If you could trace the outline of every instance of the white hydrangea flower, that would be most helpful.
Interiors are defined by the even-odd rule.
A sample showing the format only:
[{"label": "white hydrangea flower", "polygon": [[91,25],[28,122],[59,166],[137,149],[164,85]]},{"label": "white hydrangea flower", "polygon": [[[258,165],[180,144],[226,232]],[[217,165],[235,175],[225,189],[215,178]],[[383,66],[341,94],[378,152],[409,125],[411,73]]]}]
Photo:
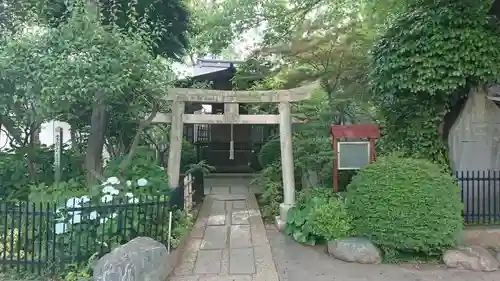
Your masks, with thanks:
[{"label": "white hydrangea flower", "polygon": [[108,221],[108,218],[106,217],[104,218],[102,218],[98,221],[100,221],[100,224],[102,224]]},{"label": "white hydrangea flower", "polygon": [[110,219],[111,217],[112,219],[117,217],[119,215],[116,213],[114,213],[110,215]]},{"label": "white hydrangea flower", "polygon": [[61,222],[65,220],[64,214],[63,214],[62,210],[63,210],[62,208],[58,208],[57,210],[56,208],[56,212],[57,218],[55,220],[59,222]]},{"label": "white hydrangea flower", "polygon": [[119,191],[117,189],[110,185],[106,185],[108,186],[105,186],[102,190],[103,193],[107,194],[118,195],[119,193]]},{"label": "white hydrangea flower", "polygon": [[66,207],[69,208],[76,208],[81,207],[81,199],[77,197],[73,197],[73,198],[68,199],[66,203]]},{"label": "white hydrangea flower", "polygon": [[96,211],[92,211],[89,215],[89,218],[92,220],[96,219],[98,217],[98,213]]},{"label": "white hydrangea flower", "polygon": [[61,234],[65,233],[67,229],[67,225],[64,223],[59,223],[55,224],[55,234]]},{"label": "white hydrangea flower", "polygon": [[133,198],[135,196],[130,192],[126,193],[125,196],[129,198]]},{"label": "white hydrangea flower", "polygon": [[138,203],[139,201],[139,199],[137,198],[130,198],[128,201],[128,203]]},{"label": "white hydrangea flower", "polygon": [[142,178],[138,180],[137,181],[137,185],[141,187],[145,186],[149,183],[148,182],[146,179]]},{"label": "white hydrangea flower", "polygon": [[128,181],[127,179],[126,184],[129,188],[132,184],[133,183],[129,180]]},{"label": "white hydrangea flower", "polygon": [[112,201],[113,200],[113,196],[108,194],[105,195],[101,197],[101,202],[103,203],[107,203]]},{"label": "white hydrangea flower", "polygon": [[82,203],[86,203],[91,201],[89,196],[83,195],[85,196],[81,196],[80,199],[80,200]]},{"label": "white hydrangea flower", "polygon": [[115,184],[120,184],[120,182],[118,178],[116,177],[111,177],[107,179],[107,182],[110,184],[117,185]]},{"label": "white hydrangea flower", "polygon": [[75,211],[77,212],[72,212],[72,217],[69,222],[73,224],[78,223],[80,223],[82,220],[82,216],[80,211]]}]

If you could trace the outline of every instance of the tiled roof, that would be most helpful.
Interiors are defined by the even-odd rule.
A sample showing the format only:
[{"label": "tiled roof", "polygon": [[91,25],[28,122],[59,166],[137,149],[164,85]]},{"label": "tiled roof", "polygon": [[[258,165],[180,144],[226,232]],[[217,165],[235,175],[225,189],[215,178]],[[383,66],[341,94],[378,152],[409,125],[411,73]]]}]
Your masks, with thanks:
[{"label": "tiled roof", "polygon": [[209,59],[198,59],[196,65],[193,66],[193,77],[204,75],[210,73],[221,71],[230,68],[231,66],[235,66],[238,64],[242,63],[242,61],[225,60]]}]

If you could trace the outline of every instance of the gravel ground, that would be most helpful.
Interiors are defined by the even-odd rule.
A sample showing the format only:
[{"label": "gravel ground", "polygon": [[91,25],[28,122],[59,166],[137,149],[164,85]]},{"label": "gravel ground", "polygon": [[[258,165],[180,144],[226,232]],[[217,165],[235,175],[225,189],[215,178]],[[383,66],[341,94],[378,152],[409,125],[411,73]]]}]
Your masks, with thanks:
[{"label": "gravel ground", "polygon": [[412,265],[366,265],[346,263],[330,257],[326,254],[324,247],[308,247],[298,244],[290,238],[280,233],[273,227],[269,227],[267,231],[267,235],[270,242],[274,260],[281,281],[337,281],[420,281],[434,281],[438,280],[469,281],[500,281],[500,271],[492,273],[472,272],[446,269],[439,266],[427,265],[416,267]]}]

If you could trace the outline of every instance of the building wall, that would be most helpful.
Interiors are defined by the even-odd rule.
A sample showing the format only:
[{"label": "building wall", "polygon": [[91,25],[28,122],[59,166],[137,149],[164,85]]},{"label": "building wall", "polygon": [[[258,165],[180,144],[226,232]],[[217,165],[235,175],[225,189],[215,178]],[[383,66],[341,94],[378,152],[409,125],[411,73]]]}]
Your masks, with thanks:
[{"label": "building wall", "polygon": [[[63,128],[63,143],[71,145],[71,127],[68,123],[54,120],[49,122],[43,123],[41,126],[39,138],[41,144],[49,146],[54,145],[55,141],[55,128],[59,127]],[[3,129],[0,133],[0,151],[4,151],[7,149],[11,148],[8,142],[8,138]],[[103,153],[103,159],[109,159],[109,153],[105,150]]]},{"label": "building wall", "polygon": [[[55,144],[55,127],[63,127],[63,139],[64,143],[70,143],[70,126],[68,123],[57,121],[51,121],[42,124],[40,130],[39,141],[40,139],[41,144],[49,146]],[[0,133],[0,150],[3,151],[11,148],[8,141],[8,137],[3,129]]]},{"label": "building wall", "polygon": [[455,170],[500,170],[500,108],[493,102],[487,98],[487,93],[483,91],[472,91],[463,109],[451,129],[449,134],[448,141],[450,152],[450,158],[452,166]]},{"label": "building wall", "polygon": [[[452,168],[457,171],[484,171],[489,170],[500,171],[500,108],[493,102],[487,98],[488,93],[481,90],[474,90],[470,94],[461,112],[451,128],[448,136],[449,156]],[[494,180],[476,181],[477,182],[468,181],[466,186],[462,186],[465,208],[464,213],[486,214],[500,211],[500,183]]]}]

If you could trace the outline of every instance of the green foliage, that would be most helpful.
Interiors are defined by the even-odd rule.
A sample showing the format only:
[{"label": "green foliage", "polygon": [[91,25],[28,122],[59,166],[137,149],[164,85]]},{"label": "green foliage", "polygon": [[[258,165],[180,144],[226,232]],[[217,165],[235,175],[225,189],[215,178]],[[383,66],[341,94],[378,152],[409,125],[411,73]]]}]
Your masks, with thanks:
[{"label": "green foliage", "polygon": [[280,139],[278,138],[273,138],[269,140],[268,140],[261,148],[258,155],[258,159],[260,164],[262,168],[265,168],[275,163],[280,163],[281,159],[281,154]]},{"label": "green foliage", "polygon": [[[308,220],[310,214],[315,207],[316,202],[312,202],[309,204],[307,204],[301,207],[293,207],[288,211],[286,219],[285,232],[288,235],[292,236],[297,242],[310,245],[314,245],[320,241],[321,237],[314,234]],[[317,201],[315,198],[313,201]]]},{"label": "green foliage", "polygon": [[490,19],[486,13],[488,8],[487,1],[422,1],[414,5],[410,11],[400,14],[388,28],[373,49],[373,58],[369,76],[376,104],[380,110],[384,138],[381,145],[383,151],[399,151],[409,157],[426,158],[442,164],[447,164],[445,146],[439,133],[439,129],[443,122],[443,117],[460,97],[470,89],[498,80],[500,73],[500,32],[495,25],[490,24]]},{"label": "green foliage", "polygon": [[35,203],[56,202],[63,200],[69,197],[86,195],[85,194],[89,191],[84,181],[79,181],[72,179],[66,181],[62,181],[58,183],[46,184],[42,183],[37,185],[34,184],[30,186],[29,194],[27,197],[28,201]]},{"label": "green foliage", "polygon": [[215,171],[216,169],[215,167],[208,164],[206,160],[203,160],[199,162],[194,164],[190,164],[189,167],[185,173],[187,174],[189,173],[193,174],[200,173],[204,175],[206,175],[210,173]]},{"label": "green foliage", "polygon": [[0,235],[0,255],[5,259],[20,261],[26,258],[26,254],[22,247],[21,242],[19,238],[19,229],[15,228],[14,229],[4,234]]},{"label": "green foliage", "polygon": [[403,158],[393,155],[377,159],[375,163],[369,164],[359,171],[348,187],[346,206],[347,210],[353,217],[352,225],[357,235],[366,237],[382,248],[388,260],[398,259],[406,255],[431,257],[440,255],[447,249],[456,244],[463,227],[463,221],[461,214],[463,206],[461,202],[459,189],[451,175],[445,172],[443,168],[426,160]]},{"label": "green foliage", "polygon": [[[155,192],[148,191],[149,180],[142,178],[135,183],[130,181],[122,182],[116,177],[110,177],[99,186],[95,187],[90,195],[84,195],[80,197],[75,197],[62,201],[52,201],[58,204],[56,223],[54,231],[56,238],[56,250],[61,259],[68,255],[73,255],[76,250],[79,254],[79,259],[86,258],[96,255],[101,256],[114,248],[127,242],[136,237],[142,236],[149,237],[166,244],[168,238],[166,231],[169,227],[169,210],[166,204],[168,196],[158,196]],[[188,232],[192,224],[192,216],[180,210],[172,210],[172,237],[171,244],[173,248],[177,247]]]},{"label": "green foliage", "polygon": [[[6,119],[15,125],[7,128],[10,133],[38,126],[46,120],[55,119],[68,122],[71,126],[75,147],[84,155],[88,182],[95,182],[95,175],[102,172],[101,153],[105,142],[113,155],[119,155],[131,150],[135,134],[140,135],[142,129],[148,125],[145,120],[149,111],[168,110],[169,105],[160,99],[173,77],[167,60],[151,55],[151,46],[157,35],[148,24],[135,17],[135,5],[121,7],[127,11],[119,16],[134,21],[133,26],[128,24],[126,30],[116,22],[104,26],[93,2],[76,0],[63,3],[72,5],[70,12],[62,23],[58,23],[57,28],[50,28],[40,23],[36,32],[20,32],[6,36],[0,47],[0,88],[3,94],[0,98],[0,115],[3,125]],[[45,0],[40,5],[48,5]],[[18,143],[20,134],[16,133]]]},{"label": "green foliage", "polygon": [[328,241],[350,237],[354,234],[351,224],[351,217],[347,212],[344,203],[344,198],[338,197],[332,197],[317,205],[311,211],[308,218],[308,222],[311,232],[323,238]]},{"label": "green foliage", "polygon": [[[180,58],[184,53],[184,49],[188,46],[187,38],[187,34],[189,19],[189,13],[187,8],[183,1],[173,0],[162,0],[158,1],[148,0],[129,0],[103,1],[95,1],[99,6],[101,23],[105,25],[117,25],[126,33],[147,27],[156,38],[151,43],[150,48],[157,54],[172,58]],[[71,16],[71,10],[78,1],[56,0],[44,0],[40,1],[22,0],[16,0],[22,4],[19,8],[36,14],[40,21],[49,23],[52,27],[58,27],[62,24],[65,24]],[[149,42],[151,38],[144,38]]]},{"label": "green foliage", "polygon": [[190,169],[192,165],[197,163],[197,158],[196,149],[194,145],[185,140],[184,139],[182,144],[181,161],[181,172],[186,172]]},{"label": "green foliage", "polygon": [[[115,29],[107,29],[95,21],[95,15],[88,11],[75,13],[68,23],[48,34],[48,43],[52,52],[46,55],[39,65],[44,71],[39,82],[44,88],[42,99],[45,105],[60,105],[59,110],[66,111],[73,109],[71,102],[77,101],[84,104],[91,104],[100,99],[99,94],[104,94],[108,105],[119,110],[126,101],[128,110],[137,114],[141,111],[146,112],[151,110],[151,101],[163,94],[170,78],[168,67],[162,62],[153,58],[148,52],[148,48],[140,37],[141,33],[124,35]],[[83,73],[91,73],[91,76],[80,75]],[[133,94],[129,93],[129,89],[133,89]],[[63,96],[59,93],[69,93]]]},{"label": "green foliage", "polygon": [[274,220],[275,216],[279,216],[279,206],[283,201],[283,193],[281,173],[281,167],[280,163],[275,163],[263,169],[253,183],[261,187],[262,191],[259,200],[261,207],[262,216],[266,219],[270,220]]},{"label": "green foliage", "polygon": [[[0,152],[0,184],[0,188],[5,191],[7,196],[2,199],[17,200],[26,200],[31,191],[31,187],[44,186],[44,187],[54,185],[54,171],[53,169],[54,155],[53,147],[35,147],[33,153],[30,154],[34,157],[31,160],[27,161],[26,157],[22,150],[11,150],[4,152]],[[64,183],[67,181],[69,185],[81,185],[83,172],[82,157],[73,150],[64,147],[61,151],[61,169],[62,167],[61,179]],[[31,174],[29,164],[34,170]]]},{"label": "green foliage", "polygon": [[292,236],[298,242],[313,245],[320,242],[329,241],[336,239],[348,237],[353,233],[350,223],[350,217],[345,210],[343,199],[333,194],[332,190],[328,188],[310,188],[300,193],[298,197],[296,205],[288,211],[285,229],[285,233]]},{"label": "green foliage", "polygon": [[172,249],[179,247],[184,240],[188,238],[187,236],[193,225],[193,216],[185,212],[179,211],[173,212],[173,223],[172,236],[171,245]]},{"label": "green foliage", "polygon": [[133,157],[131,166],[123,171],[122,172],[120,166],[125,156],[112,158],[105,166],[104,175],[106,177],[111,177],[117,175],[124,179],[135,180],[146,178],[148,181],[148,185],[160,190],[167,191],[169,188],[168,176],[163,168],[157,165],[156,156],[152,150],[146,147],[140,147]]}]

